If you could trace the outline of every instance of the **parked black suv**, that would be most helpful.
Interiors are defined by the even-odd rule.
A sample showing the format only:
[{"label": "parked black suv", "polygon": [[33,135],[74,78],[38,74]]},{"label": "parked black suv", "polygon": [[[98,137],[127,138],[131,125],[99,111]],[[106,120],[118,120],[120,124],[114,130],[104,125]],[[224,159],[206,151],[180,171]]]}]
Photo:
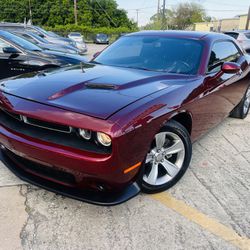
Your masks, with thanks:
[{"label": "parked black suv", "polygon": [[60,52],[44,50],[30,42],[24,39],[9,32],[0,30],[0,79],[21,74],[23,73],[43,70],[49,68],[65,66],[70,65],[79,64],[87,61],[85,57],[79,55],[60,53]]}]

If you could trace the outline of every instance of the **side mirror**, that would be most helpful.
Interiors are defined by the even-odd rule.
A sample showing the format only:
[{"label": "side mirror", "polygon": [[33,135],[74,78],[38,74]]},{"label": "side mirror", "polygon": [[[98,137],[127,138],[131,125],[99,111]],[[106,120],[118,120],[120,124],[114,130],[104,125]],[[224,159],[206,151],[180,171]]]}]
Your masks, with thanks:
[{"label": "side mirror", "polygon": [[4,47],[3,50],[4,53],[14,55],[21,53],[15,48],[13,47]]},{"label": "side mirror", "polygon": [[94,59],[102,52],[97,52],[93,55],[93,59]]},{"label": "side mirror", "polygon": [[221,70],[223,73],[230,74],[236,74],[240,72],[241,70],[241,68],[239,64],[231,62],[226,62],[221,66]]}]

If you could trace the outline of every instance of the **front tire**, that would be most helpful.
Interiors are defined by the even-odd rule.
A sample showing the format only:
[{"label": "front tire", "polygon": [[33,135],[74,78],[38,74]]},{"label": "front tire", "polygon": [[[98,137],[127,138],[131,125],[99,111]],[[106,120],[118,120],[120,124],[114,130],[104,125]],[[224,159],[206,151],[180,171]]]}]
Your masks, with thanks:
[{"label": "front tire", "polygon": [[247,114],[248,115],[250,107],[250,86],[249,86],[243,98],[240,103],[236,106],[232,112],[231,111],[230,117],[242,119],[246,118]]},{"label": "front tire", "polygon": [[191,160],[192,152],[192,146],[189,134],[185,127],[179,123],[173,120],[171,120],[156,134],[151,146],[150,150],[146,156],[141,172],[139,184],[143,192],[148,193],[155,193],[163,191],[171,187],[177,183],[181,178],[184,174],[189,166]]}]

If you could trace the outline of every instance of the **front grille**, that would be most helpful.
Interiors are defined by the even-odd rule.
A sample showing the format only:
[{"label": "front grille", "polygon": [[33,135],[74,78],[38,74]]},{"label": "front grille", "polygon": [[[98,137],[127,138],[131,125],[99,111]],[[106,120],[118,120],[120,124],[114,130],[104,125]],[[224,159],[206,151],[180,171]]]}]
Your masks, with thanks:
[{"label": "front grille", "polygon": [[78,149],[91,152],[102,154],[110,154],[113,148],[103,147],[98,145],[92,140],[88,141],[79,136],[76,128],[72,128],[68,126],[50,123],[24,116],[20,116],[21,118],[19,119],[19,115],[15,113],[6,110],[0,109],[0,124],[6,128],[18,133],[24,135],[41,140],[51,143],[54,143],[60,145]]},{"label": "front grille", "polygon": [[74,185],[76,184],[76,181],[74,175],[69,173],[52,167],[48,167],[46,166],[32,161],[19,156],[10,151],[6,149],[6,152],[9,158],[16,161],[19,164],[21,164],[22,168],[31,171],[35,174],[45,177],[53,179],[57,181],[65,183],[65,184]]},{"label": "front grille", "polygon": [[62,125],[48,122],[36,119],[30,117],[24,116],[8,111],[5,109],[1,109],[4,113],[18,120],[28,124],[42,128],[51,130],[66,133],[70,133],[72,132],[72,128],[69,126]]},{"label": "front grille", "polygon": [[4,109],[1,109],[2,111],[13,118],[14,118],[20,121],[22,120],[21,115],[13,113],[14,112],[10,112]]},{"label": "front grille", "polygon": [[58,124],[54,124],[47,122],[43,121],[28,117],[24,116],[22,116],[22,119],[25,123],[42,128],[47,129],[64,133],[70,133],[72,132],[72,128],[71,127]]}]

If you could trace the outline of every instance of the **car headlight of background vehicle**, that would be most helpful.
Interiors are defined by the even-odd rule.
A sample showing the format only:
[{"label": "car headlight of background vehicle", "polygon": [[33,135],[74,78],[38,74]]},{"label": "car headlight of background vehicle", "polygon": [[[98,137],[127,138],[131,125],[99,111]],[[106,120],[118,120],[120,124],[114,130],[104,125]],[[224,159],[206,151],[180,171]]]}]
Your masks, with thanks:
[{"label": "car headlight of background vehicle", "polygon": [[110,136],[102,132],[94,132],[90,130],[84,129],[79,129],[79,135],[84,139],[88,141],[92,139],[95,139],[96,143],[100,144],[101,145],[106,147],[110,147],[112,143],[112,140]]}]

